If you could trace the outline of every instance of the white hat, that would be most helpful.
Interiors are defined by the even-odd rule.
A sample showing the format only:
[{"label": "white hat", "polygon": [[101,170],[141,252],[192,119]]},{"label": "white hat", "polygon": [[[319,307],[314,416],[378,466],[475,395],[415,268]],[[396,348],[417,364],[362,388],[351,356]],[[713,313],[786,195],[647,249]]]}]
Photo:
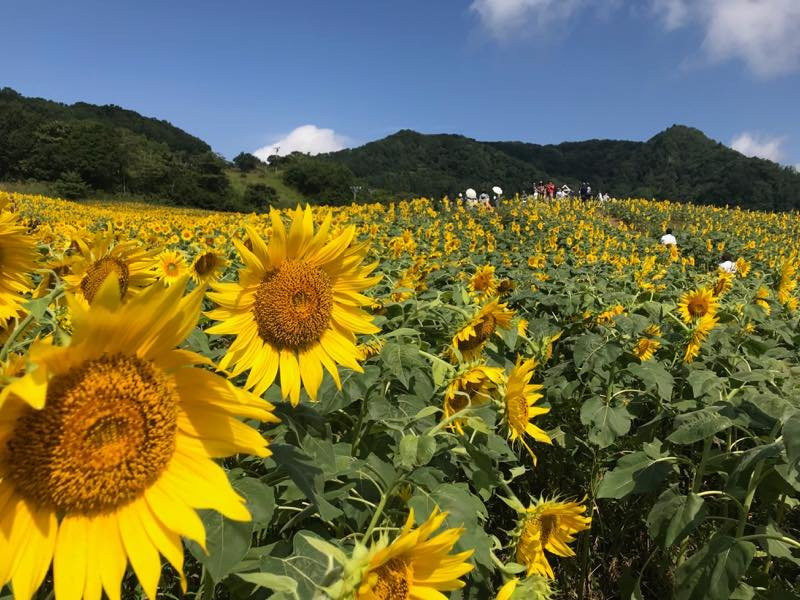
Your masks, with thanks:
[{"label": "white hat", "polygon": [[466,197],[469,199],[476,199],[477,195],[476,191],[472,188],[467,188],[466,193]]},{"label": "white hat", "polygon": [[494,193],[499,196],[502,195],[503,191],[502,190],[499,186],[494,186],[492,189],[493,193]]}]

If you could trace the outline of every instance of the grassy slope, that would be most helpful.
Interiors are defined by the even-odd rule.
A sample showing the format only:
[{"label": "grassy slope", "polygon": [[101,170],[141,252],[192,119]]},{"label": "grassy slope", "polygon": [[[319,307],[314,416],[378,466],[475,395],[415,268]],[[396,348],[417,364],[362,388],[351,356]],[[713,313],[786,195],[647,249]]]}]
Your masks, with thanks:
[{"label": "grassy slope", "polygon": [[281,206],[292,206],[297,203],[305,201],[303,196],[298,192],[285,184],[282,179],[282,171],[267,167],[264,167],[248,173],[242,173],[235,169],[229,169],[226,171],[232,188],[239,194],[243,193],[247,185],[261,183],[273,187],[278,193]]}]

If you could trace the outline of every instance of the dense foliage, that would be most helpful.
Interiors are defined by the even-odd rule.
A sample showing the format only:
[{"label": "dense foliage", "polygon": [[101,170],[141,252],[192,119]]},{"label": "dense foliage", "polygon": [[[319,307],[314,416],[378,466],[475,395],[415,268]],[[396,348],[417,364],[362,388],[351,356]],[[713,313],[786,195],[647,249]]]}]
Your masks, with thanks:
[{"label": "dense foliage", "polygon": [[[126,599],[152,595],[157,583],[167,598],[187,591],[194,598],[312,599],[429,598],[518,600],[642,598],[778,600],[800,594],[800,312],[797,214],[757,212],[643,200],[507,202],[496,210],[470,209],[445,199],[435,207],[427,200],[248,215],[121,205],[85,205],[38,197],[0,194],[0,272],[0,306],[6,327],[0,334],[0,436],[18,456],[31,456],[30,470],[0,460],[0,500],[10,506],[1,523],[30,523],[3,486],[36,484],[7,472],[39,474],[51,455],[21,452],[36,432],[50,439],[29,407],[24,427],[11,429],[15,393],[45,414],[56,393],[39,395],[46,357],[96,345],[119,344],[115,315],[137,315],[119,334],[122,340],[174,340],[181,350],[156,355],[176,365],[191,359],[209,385],[191,401],[241,409],[268,440],[271,456],[232,453],[226,437],[235,431],[240,445],[253,439],[241,423],[197,414],[179,426],[217,451],[227,476],[215,478],[215,488],[232,488],[246,500],[251,521],[214,499],[214,489],[189,473],[173,479],[174,506],[151,503],[169,525],[180,510],[211,507],[169,539],[149,528],[119,527],[132,566],[121,582]],[[0,584],[39,586],[60,600],[65,565],[84,564],[79,536],[60,536],[53,577],[46,574],[50,558],[36,528],[12,527],[13,536],[0,538]],[[105,411],[90,442],[122,445],[129,434]],[[190,273],[181,317],[138,310],[141,305],[182,297]],[[38,552],[45,555],[38,579],[14,574],[16,563]],[[153,318],[153,332],[131,334],[125,328]],[[226,375],[238,395],[214,399]],[[675,229],[677,247],[658,243],[666,226]],[[270,413],[254,412],[262,399],[275,404]],[[726,251],[735,266],[717,268]],[[65,436],[74,452],[82,438]],[[146,561],[134,550],[150,547]]]},{"label": "dense foliage", "polygon": [[[224,170],[226,163],[202,141],[163,121],[143,117],[137,113],[114,106],[98,106],[82,103],[66,105],[41,99],[23,97],[9,88],[3,88],[0,93],[0,180],[34,180],[52,182],[69,182],[71,190],[77,192],[83,183],[90,190],[157,198],[168,203],[218,209],[243,208],[231,194]],[[53,188],[59,193],[66,188],[62,186]]]},{"label": "dense foliage", "polygon": [[471,186],[483,192],[498,184],[506,190],[532,191],[533,182],[552,179],[560,184],[567,183],[576,191],[581,181],[588,180],[594,189],[620,197],[631,196],[723,205],[727,204],[762,210],[800,209],[800,174],[766,160],[746,157],[706,137],[698,130],[681,126],[674,126],[644,142],[601,140],[545,145],[516,142],[481,142],[458,135],[427,135],[405,130],[378,141],[327,155],[329,159],[347,165],[357,177],[376,187],[400,194],[413,193],[431,196],[453,195]]}]

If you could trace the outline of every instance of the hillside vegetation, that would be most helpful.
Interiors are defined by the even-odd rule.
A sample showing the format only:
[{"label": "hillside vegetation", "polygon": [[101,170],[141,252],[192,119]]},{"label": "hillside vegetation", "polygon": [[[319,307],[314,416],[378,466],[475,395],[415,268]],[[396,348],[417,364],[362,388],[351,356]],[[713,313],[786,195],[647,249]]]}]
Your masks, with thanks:
[{"label": "hillside vegetation", "polygon": [[498,184],[509,193],[530,191],[535,181],[550,179],[576,188],[587,179],[594,189],[619,197],[641,197],[769,210],[800,209],[800,174],[767,160],[747,157],[705,136],[700,130],[676,125],[643,142],[600,140],[544,145],[510,141],[484,142],[458,135],[417,133],[408,129],[353,149],[313,157],[295,152],[288,156],[273,157],[269,168],[256,158],[243,152],[231,163],[212,151],[207,143],[162,120],[147,117],[114,105],[98,106],[81,102],[69,105],[37,98],[27,98],[9,88],[0,89],[0,181],[5,189],[38,192],[43,181],[45,192],[73,199],[118,197],[221,210],[261,211],[271,206],[287,206],[301,200],[339,204],[390,200],[401,197],[454,195],[470,186],[483,192]]},{"label": "hillside vegetation", "polygon": [[721,205],[728,204],[757,209],[784,210],[800,208],[800,176],[791,169],[763,159],[749,158],[707,137],[699,130],[683,126],[673,126],[645,142],[594,140],[548,145],[541,145],[519,142],[482,142],[459,135],[428,135],[406,130],[363,146],[326,155],[327,159],[344,164],[369,185],[399,194],[451,195],[470,186],[485,191],[498,184],[507,190],[531,190],[534,181],[551,179],[574,186],[587,179],[596,190],[620,197],[649,197]]}]

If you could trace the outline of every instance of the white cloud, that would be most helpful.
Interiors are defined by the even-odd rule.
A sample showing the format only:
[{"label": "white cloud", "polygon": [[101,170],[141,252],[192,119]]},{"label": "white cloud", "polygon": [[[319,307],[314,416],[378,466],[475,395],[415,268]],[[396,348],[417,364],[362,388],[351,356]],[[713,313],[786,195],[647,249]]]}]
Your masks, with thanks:
[{"label": "white cloud", "polygon": [[316,154],[341,150],[349,145],[349,140],[346,136],[336,133],[333,129],[316,127],[316,125],[308,124],[296,128],[288,134],[273,142],[254,151],[253,154],[266,162],[268,156],[273,155],[277,152],[281,155],[286,155],[294,151],[312,154]]},{"label": "white cloud", "polygon": [[785,137],[777,137],[761,136],[747,132],[743,132],[734,138],[731,143],[730,147],[747,156],[763,158],[779,163],[784,156],[784,149]]},{"label": "white cloud", "polygon": [[570,18],[585,2],[594,0],[473,0],[469,8],[478,15],[492,34],[499,38],[504,39],[511,33],[532,25],[537,28],[543,28],[553,22]]},{"label": "white cloud", "polygon": [[800,1],[796,0],[704,0],[708,7],[706,31],[703,47],[712,59],[720,61],[735,58],[743,60],[757,75],[768,77],[796,70],[799,66],[800,56]]},{"label": "white cloud", "polygon": [[[714,63],[735,59],[743,61],[752,72],[761,77],[770,77],[800,70],[800,0],[648,0],[652,15],[659,19],[667,31],[691,26],[698,27],[703,31],[702,53]],[[565,21],[591,10],[599,18],[624,6],[636,12],[643,0],[472,0],[470,10],[478,15],[483,24],[496,38],[505,40],[525,29],[543,29],[558,21]]]},{"label": "white cloud", "polygon": [[653,10],[663,21],[665,28],[670,31],[678,28],[686,24],[687,19],[689,15],[689,8],[685,0],[653,0]]}]

